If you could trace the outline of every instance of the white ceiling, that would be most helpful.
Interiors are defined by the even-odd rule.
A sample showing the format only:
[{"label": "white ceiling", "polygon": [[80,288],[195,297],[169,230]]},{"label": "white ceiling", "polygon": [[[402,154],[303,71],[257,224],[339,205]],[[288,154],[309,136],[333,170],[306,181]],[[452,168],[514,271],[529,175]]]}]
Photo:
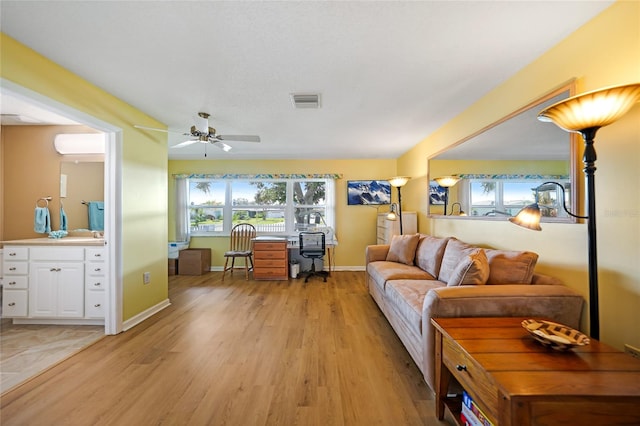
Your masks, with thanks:
[{"label": "white ceiling", "polygon": [[[188,131],[198,111],[211,113],[210,123],[221,134],[260,135],[262,144],[233,142],[229,154],[208,145],[207,158],[257,159],[354,158],[396,158],[609,6],[613,1],[328,1],[1,1],[1,31],[167,125],[176,132]],[[319,92],[323,98],[320,109],[294,109],[289,94],[296,92]],[[170,152],[170,158],[203,158],[205,145],[197,144]],[[170,146],[186,140],[184,136],[170,134]],[[2,113],[15,113],[3,102]]]}]

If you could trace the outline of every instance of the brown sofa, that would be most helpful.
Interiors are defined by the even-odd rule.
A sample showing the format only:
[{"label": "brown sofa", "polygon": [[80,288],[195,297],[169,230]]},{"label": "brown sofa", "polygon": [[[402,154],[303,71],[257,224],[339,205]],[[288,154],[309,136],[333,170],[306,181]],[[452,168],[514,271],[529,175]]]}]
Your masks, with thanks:
[{"label": "brown sofa", "polygon": [[578,329],[584,298],[554,278],[535,273],[534,268],[539,255],[526,251],[495,250],[472,246],[454,238],[440,238],[419,234],[394,237],[390,245],[371,245],[366,248],[366,278],[369,291],[423,374],[427,384],[434,389],[434,329],[430,322],[431,318],[446,317],[513,317],[518,316],[550,319]]}]

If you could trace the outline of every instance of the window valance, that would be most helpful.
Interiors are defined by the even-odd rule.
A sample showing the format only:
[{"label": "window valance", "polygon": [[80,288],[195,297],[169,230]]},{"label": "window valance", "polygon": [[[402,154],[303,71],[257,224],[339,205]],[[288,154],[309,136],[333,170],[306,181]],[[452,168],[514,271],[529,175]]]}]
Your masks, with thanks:
[{"label": "window valance", "polygon": [[457,176],[463,179],[481,179],[504,180],[568,180],[570,175],[550,175],[528,174],[457,174]]},{"label": "window valance", "polygon": [[221,174],[173,174],[173,177],[177,179],[247,179],[251,180],[260,179],[341,179],[344,175],[335,173],[323,174],[255,174],[235,174],[223,173]]}]

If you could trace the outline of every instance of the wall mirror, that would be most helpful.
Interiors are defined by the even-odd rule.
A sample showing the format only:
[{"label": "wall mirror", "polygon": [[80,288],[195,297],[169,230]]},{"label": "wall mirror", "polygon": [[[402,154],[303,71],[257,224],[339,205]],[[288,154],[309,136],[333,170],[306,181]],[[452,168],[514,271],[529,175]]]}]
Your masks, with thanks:
[{"label": "wall mirror", "polygon": [[[516,215],[521,208],[534,202],[536,194],[543,214],[542,222],[575,222],[574,218],[567,215],[562,206],[562,197],[571,212],[576,212],[577,198],[576,160],[577,148],[576,135],[565,131],[550,123],[539,122],[536,115],[546,107],[573,95],[575,83],[571,82],[545,95],[439,153],[429,159],[429,215],[436,217],[494,220],[503,220]],[[435,178],[456,174],[461,179],[447,190],[436,184]],[[565,191],[554,185],[539,186],[546,181],[554,181],[562,184]]]},{"label": "wall mirror", "polygon": [[102,201],[104,198],[104,163],[102,159],[97,160],[67,161],[60,162],[60,202],[67,216],[67,230],[82,229],[89,229],[88,212],[87,205],[82,202],[91,201]]}]

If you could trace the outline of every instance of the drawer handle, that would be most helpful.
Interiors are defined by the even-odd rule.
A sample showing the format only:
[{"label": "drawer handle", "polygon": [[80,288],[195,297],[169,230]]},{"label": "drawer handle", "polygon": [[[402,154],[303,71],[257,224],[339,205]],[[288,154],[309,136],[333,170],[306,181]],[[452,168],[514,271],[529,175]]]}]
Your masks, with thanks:
[{"label": "drawer handle", "polygon": [[101,304],[95,304],[95,305],[93,306],[97,308],[101,306]]},{"label": "drawer handle", "polygon": [[460,364],[456,365],[456,369],[459,371],[467,371],[467,369],[466,365],[458,365]]},{"label": "drawer handle", "polygon": [[17,304],[15,302],[11,302],[7,305],[10,306],[14,306]]},{"label": "drawer handle", "polygon": [[100,272],[101,270],[101,268],[95,268],[94,271],[96,272]]},{"label": "drawer handle", "polygon": [[99,282],[95,283],[94,282],[94,286],[101,286],[101,283]]},{"label": "drawer handle", "polygon": [[61,271],[61,268],[51,268],[50,271],[53,272],[57,272]]},{"label": "drawer handle", "polygon": [[10,285],[14,285],[18,284],[14,281],[7,283]]},{"label": "drawer handle", "polygon": [[93,255],[95,256],[93,257],[101,257],[101,254],[97,253]]},{"label": "drawer handle", "polygon": [[15,271],[16,269],[16,267],[11,267],[10,266],[9,271]]},{"label": "drawer handle", "polygon": [[15,256],[18,254],[14,252],[12,252],[8,254],[10,255],[8,256]]}]

